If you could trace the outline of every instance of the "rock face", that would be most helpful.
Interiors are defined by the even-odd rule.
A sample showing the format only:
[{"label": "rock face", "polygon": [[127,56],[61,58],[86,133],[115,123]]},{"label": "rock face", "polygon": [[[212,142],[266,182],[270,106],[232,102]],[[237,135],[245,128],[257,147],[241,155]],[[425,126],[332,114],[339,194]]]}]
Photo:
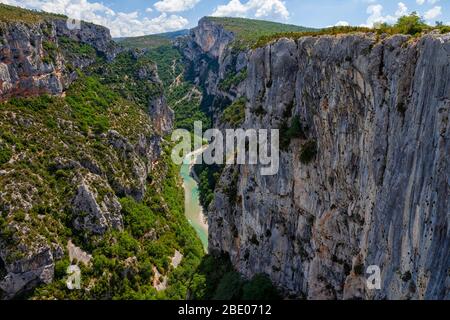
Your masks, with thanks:
[{"label": "rock face", "polygon": [[[279,173],[274,176],[260,176],[260,166],[240,166],[227,168],[224,172],[214,200],[209,210],[209,240],[210,252],[228,252],[235,267],[247,277],[266,272],[287,296],[314,299],[450,299],[450,229],[449,186],[450,35],[431,34],[415,39],[400,35],[379,39],[371,34],[335,36],[305,37],[295,40],[283,39],[251,52],[248,65],[246,118],[244,127],[274,129],[283,128],[299,118],[303,132],[292,139],[281,153]],[[366,285],[366,269],[373,264],[381,269],[381,290],[369,290]],[[301,156],[312,142],[315,147],[309,161],[300,161]],[[228,192],[234,185],[237,194]]]},{"label": "rock face", "polygon": [[187,66],[186,78],[202,89],[203,100],[202,104],[215,121],[218,121],[221,113],[231,102],[245,93],[245,82],[230,83],[226,88],[221,84],[226,80],[241,72],[245,72],[247,65],[247,52],[240,51],[233,48],[233,42],[236,36],[231,32],[226,30],[220,25],[210,20],[207,17],[200,20],[198,26],[192,29],[188,35],[178,40],[176,44],[180,49],[185,59]]},{"label": "rock face", "polygon": [[[59,256],[61,248],[53,251],[44,237],[33,237],[33,242],[26,244],[22,243],[16,250],[18,249],[20,253],[20,258],[16,259],[11,259],[9,250],[0,242],[0,268],[3,263],[4,274],[1,274],[2,278],[0,281],[0,299],[10,299],[26,292],[41,283],[49,284],[53,279],[54,273],[54,266],[55,258],[62,258]],[[32,234],[32,230],[25,228],[21,228],[18,226],[14,226],[16,237],[28,237]]]},{"label": "rock face", "polygon": [[[113,42],[108,29],[94,24],[82,22],[79,29],[69,30],[66,19],[51,19],[44,22],[35,24],[15,23],[0,23],[0,101],[16,96],[29,96],[43,94],[60,95],[76,77],[75,68],[84,68],[95,61],[95,50],[109,59],[113,59],[120,50]],[[94,55],[88,55],[71,52],[74,48],[69,46],[75,42],[77,46],[85,44],[94,47]]]},{"label": "rock face", "polygon": [[[77,216],[74,221],[74,225],[75,229],[94,234],[101,235],[110,229],[121,230],[123,227],[123,223],[121,213],[121,206],[115,194],[111,189],[100,197],[97,190],[106,190],[109,186],[99,177],[89,173],[86,177],[82,177],[76,194],[72,204],[73,211]],[[93,189],[90,185],[96,185]]]},{"label": "rock face", "polygon": [[165,98],[163,94],[159,95],[161,96],[156,96],[149,101],[149,105],[148,112],[152,117],[153,124],[156,130],[159,134],[164,135],[169,134],[173,128],[174,122],[174,113],[172,109],[168,106]]}]

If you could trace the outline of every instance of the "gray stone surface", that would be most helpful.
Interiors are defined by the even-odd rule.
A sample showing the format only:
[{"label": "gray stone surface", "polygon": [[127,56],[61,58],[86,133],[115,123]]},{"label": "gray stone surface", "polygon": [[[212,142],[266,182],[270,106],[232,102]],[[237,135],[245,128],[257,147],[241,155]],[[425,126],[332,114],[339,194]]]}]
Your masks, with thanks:
[{"label": "gray stone surface", "polygon": [[12,23],[0,22],[2,33],[0,37],[0,101],[16,96],[31,96],[45,93],[53,95],[60,95],[77,76],[75,72],[67,67],[68,62],[75,68],[83,68],[95,62],[93,58],[77,55],[65,56],[60,49],[60,38],[64,37],[83,44],[89,44],[98,52],[109,60],[113,59],[121,49],[113,42],[108,29],[94,24],[82,22],[80,29],[71,30],[67,28],[67,21],[63,19],[53,19],[38,24]]},{"label": "gray stone surface", "polygon": [[[259,166],[241,166],[225,170],[209,212],[210,251],[229,253],[235,267],[247,277],[266,272],[287,295],[315,299],[437,299],[450,298],[449,273],[450,264],[449,195],[450,172],[448,164],[450,145],[449,136],[450,80],[450,35],[428,35],[414,39],[407,36],[393,36],[378,40],[374,34],[357,34],[336,36],[304,37],[296,41],[283,39],[252,52],[249,59],[246,91],[247,103],[245,128],[280,128],[283,122],[299,116],[306,133],[305,139],[293,139],[288,149],[281,152],[280,170],[277,176],[261,176]],[[365,269],[371,265],[378,265],[382,272],[382,289],[373,291],[365,287]],[[301,163],[299,156],[306,139],[315,140],[319,152],[310,164]],[[233,170],[238,172],[236,199],[229,199],[226,190],[233,181]],[[259,108],[265,112],[254,113]]]}]

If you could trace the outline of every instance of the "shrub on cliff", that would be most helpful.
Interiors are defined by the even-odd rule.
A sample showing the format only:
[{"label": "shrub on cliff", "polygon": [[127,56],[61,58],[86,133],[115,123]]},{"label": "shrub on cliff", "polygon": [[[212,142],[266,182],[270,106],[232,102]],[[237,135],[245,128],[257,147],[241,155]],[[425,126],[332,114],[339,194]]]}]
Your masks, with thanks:
[{"label": "shrub on cliff", "polygon": [[208,300],[212,299],[229,300],[275,300],[280,299],[280,295],[268,277],[262,274],[256,275],[250,280],[245,280],[233,267],[227,254],[219,257],[209,255],[204,257],[189,286],[190,298],[194,300]]},{"label": "shrub on cliff", "polygon": [[222,117],[222,120],[226,122],[228,124],[233,127],[239,127],[245,120],[245,109],[246,99],[244,98],[240,98],[235,101],[228,107],[224,110]]},{"label": "shrub on cliff", "polygon": [[12,151],[9,148],[5,147],[1,147],[0,150],[0,165],[2,165],[8,162],[10,159],[12,155]]},{"label": "shrub on cliff", "polygon": [[400,17],[394,27],[398,32],[404,34],[415,35],[422,32],[428,28],[429,28],[422,19],[416,12],[413,12],[412,14]]},{"label": "shrub on cliff", "polygon": [[317,153],[317,142],[314,140],[310,140],[304,144],[301,148],[300,159],[301,163],[306,164],[307,164],[311,163],[314,158],[316,157]]},{"label": "shrub on cliff", "polygon": [[303,139],[306,137],[305,133],[305,129],[302,124],[299,116],[294,116],[289,126],[287,121],[285,121],[282,125],[280,129],[280,145],[281,149],[286,150],[289,146],[292,139]]},{"label": "shrub on cliff", "polygon": [[277,300],[281,298],[278,292],[267,275],[263,274],[259,274],[254,276],[251,280],[244,285],[242,291],[243,289],[242,300]]}]

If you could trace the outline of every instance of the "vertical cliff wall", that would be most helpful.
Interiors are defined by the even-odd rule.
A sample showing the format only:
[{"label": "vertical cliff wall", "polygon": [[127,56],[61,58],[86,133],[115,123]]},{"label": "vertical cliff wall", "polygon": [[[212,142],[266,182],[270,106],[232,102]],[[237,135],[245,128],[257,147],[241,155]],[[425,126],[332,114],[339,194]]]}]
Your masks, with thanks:
[{"label": "vertical cliff wall", "polygon": [[[247,277],[264,272],[289,296],[316,299],[401,299],[405,298],[422,299],[449,298],[450,234],[449,181],[450,35],[431,34],[418,38],[398,35],[381,39],[371,34],[334,36],[306,37],[295,40],[282,39],[250,53],[246,85],[246,113],[245,128],[280,128],[283,144],[279,173],[275,176],[261,176],[259,166],[239,166],[225,169],[209,212],[210,252],[228,252],[235,267]],[[382,273],[382,290],[367,290],[365,270],[370,265],[380,266]],[[287,128],[298,127],[296,134],[289,133]]]}]

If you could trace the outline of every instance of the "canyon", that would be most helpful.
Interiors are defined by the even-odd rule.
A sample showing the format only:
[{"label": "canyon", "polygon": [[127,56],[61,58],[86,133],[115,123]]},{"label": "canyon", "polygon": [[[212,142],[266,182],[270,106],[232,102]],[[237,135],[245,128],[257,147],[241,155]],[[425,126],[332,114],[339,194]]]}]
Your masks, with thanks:
[{"label": "canyon", "polygon": [[[450,99],[450,34],[431,31],[417,36],[371,32],[351,32],[335,34],[295,34],[304,29],[280,29],[288,33],[265,42],[250,42],[228,19],[202,18],[197,27],[162,48],[135,49],[115,43],[106,28],[83,22],[80,30],[68,30],[65,17],[49,17],[30,22],[0,22],[0,298],[71,299],[183,299],[200,296],[197,291],[206,291],[205,277],[196,273],[203,263],[206,243],[211,257],[227,258],[245,282],[265,274],[285,299],[450,299],[449,117]],[[184,106],[192,108],[217,129],[278,129],[280,133],[280,166],[276,176],[261,175],[262,165],[229,165],[204,171],[215,178],[210,200],[204,210],[209,223],[190,226],[185,216],[185,205],[179,168],[170,161],[171,145],[166,137],[176,128],[190,125],[180,115]],[[65,268],[71,263],[67,253],[74,249],[89,262],[79,262],[86,276],[84,292],[68,292],[64,285]],[[368,290],[366,270],[373,265],[381,269],[381,290]],[[198,192],[190,176],[191,165],[184,165],[180,174],[193,194]],[[175,253],[182,257],[176,272],[170,262]],[[161,290],[150,285],[162,279],[170,285]],[[194,230],[209,238],[202,243]],[[170,55],[174,61],[157,61]],[[218,272],[224,264],[209,268]],[[233,23],[256,23],[237,19]]]}]

